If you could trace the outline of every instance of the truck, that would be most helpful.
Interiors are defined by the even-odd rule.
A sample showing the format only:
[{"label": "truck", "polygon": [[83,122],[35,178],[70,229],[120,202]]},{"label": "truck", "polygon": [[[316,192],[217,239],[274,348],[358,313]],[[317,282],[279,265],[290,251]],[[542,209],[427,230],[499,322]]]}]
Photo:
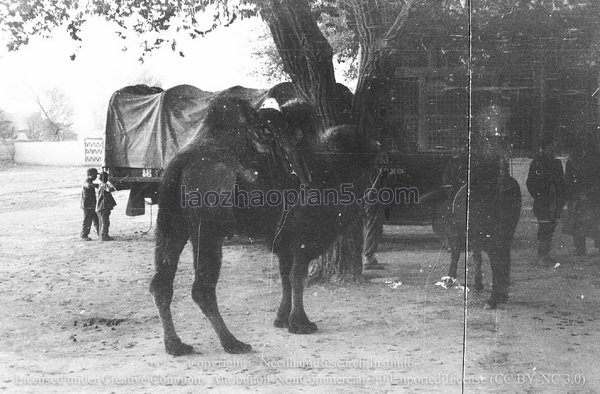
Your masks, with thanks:
[{"label": "truck", "polygon": [[285,102],[296,96],[292,83],[281,83],[268,90],[253,89],[236,86],[222,91],[214,92],[204,91],[190,85],[179,85],[166,90],[161,88],[142,85],[128,86],[117,91],[111,96],[108,107],[106,126],[104,137],[104,151],[103,170],[110,174],[111,181],[118,190],[130,190],[126,211],[126,215],[132,216],[144,215],[147,198],[153,204],[157,203],[159,185],[165,168],[170,159],[196,135],[206,115],[209,102],[214,98],[220,96],[237,97],[245,100],[258,109],[269,96],[280,102]]},{"label": "truck", "polygon": [[[238,86],[218,92],[204,91],[190,85],[180,85],[166,90],[143,85],[129,86],[115,92],[109,102],[104,144],[105,149],[103,170],[108,172],[117,190],[130,190],[126,211],[127,216],[144,215],[147,198],[153,204],[157,203],[158,189],[164,169],[171,158],[196,135],[206,114],[208,104],[215,96],[226,95],[244,99],[258,109],[267,98],[275,98],[280,104],[297,97],[296,91],[291,83],[285,82],[268,89],[251,89]],[[388,131],[381,136],[385,152],[382,166],[386,180],[385,186],[393,189],[416,190],[419,198],[413,201],[385,204],[385,220],[386,224],[411,225],[425,225],[432,224],[436,233],[441,233],[441,223],[445,200],[442,184],[442,175],[447,162],[466,141],[467,129],[452,128],[438,133],[441,137],[426,146],[410,140],[410,136],[418,132],[416,118],[412,115],[410,106],[399,105],[393,96],[384,106],[390,119]],[[410,86],[400,86],[403,97],[410,99]],[[453,117],[464,120],[462,113]],[[403,144],[402,149],[395,149]]]}]

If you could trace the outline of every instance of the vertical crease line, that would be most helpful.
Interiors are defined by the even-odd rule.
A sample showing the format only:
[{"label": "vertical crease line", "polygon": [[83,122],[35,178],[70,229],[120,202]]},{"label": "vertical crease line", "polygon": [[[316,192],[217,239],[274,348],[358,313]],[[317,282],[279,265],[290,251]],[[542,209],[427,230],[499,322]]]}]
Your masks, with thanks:
[{"label": "vertical crease line", "polygon": [[467,150],[468,154],[467,175],[466,229],[464,261],[464,270],[465,282],[463,298],[463,334],[462,357],[462,371],[461,392],[464,393],[465,389],[466,367],[467,337],[468,301],[468,271],[467,267],[469,248],[469,229],[470,223],[469,219],[470,207],[470,186],[471,164],[472,120],[472,75],[473,71],[472,66],[472,12],[470,0],[467,1],[468,11],[468,23],[469,41],[468,45],[469,57],[467,62],[468,68],[468,97],[469,101],[468,114],[468,145]]}]

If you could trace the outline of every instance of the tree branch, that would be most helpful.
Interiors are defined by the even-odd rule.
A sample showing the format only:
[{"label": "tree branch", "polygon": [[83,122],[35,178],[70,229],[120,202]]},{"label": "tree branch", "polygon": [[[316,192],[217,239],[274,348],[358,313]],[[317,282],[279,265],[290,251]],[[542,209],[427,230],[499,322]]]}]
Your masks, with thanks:
[{"label": "tree branch", "polygon": [[46,110],[42,104],[40,99],[38,95],[36,94],[35,93],[36,98],[36,102],[44,114],[47,120],[48,120],[55,130],[54,135],[56,136],[59,134],[60,128],[50,117]]},{"label": "tree branch", "polygon": [[284,65],[284,69],[300,93],[307,101],[315,106],[324,126],[327,127],[348,122],[344,114],[345,104],[339,98],[339,93],[335,78],[333,64],[333,51],[331,46],[323,35],[314,18],[307,0],[268,0],[261,8],[261,16],[268,25]]},{"label": "tree branch", "polygon": [[419,0],[406,0],[400,11],[389,30],[384,34],[383,38],[388,41],[392,41],[396,39],[401,35],[402,29],[404,25],[408,19],[409,15],[415,4]]}]

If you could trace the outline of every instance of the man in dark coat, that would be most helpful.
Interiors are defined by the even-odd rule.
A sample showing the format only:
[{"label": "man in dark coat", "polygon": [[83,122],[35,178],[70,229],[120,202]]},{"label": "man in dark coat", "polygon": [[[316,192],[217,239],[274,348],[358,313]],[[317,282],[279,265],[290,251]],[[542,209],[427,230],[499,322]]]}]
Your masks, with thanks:
[{"label": "man in dark coat", "polygon": [[552,236],[564,205],[565,197],[565,187],[563,166],[559,159],[555,158],[555,142],[552,134],[548,133],[542,136],[539,153],[530,164],[526,185],[529,192],[534,200],[533,211],[538,221],[538,231],[537,235],[538,241],[538,262],[544,265],[555,265],[554,261],[550,256]]},{"label": "man in dark coat", "polygon": [[594,135],[587,131],[577,139],[578,145],[566,163],[565,178],[567,190],[568,210],[563,232],[573,236],[574,246],[574,254],[580,256],[586,254],[585,237],[594,239],[596,248],[600,247],[600,151],[597,146]]}]

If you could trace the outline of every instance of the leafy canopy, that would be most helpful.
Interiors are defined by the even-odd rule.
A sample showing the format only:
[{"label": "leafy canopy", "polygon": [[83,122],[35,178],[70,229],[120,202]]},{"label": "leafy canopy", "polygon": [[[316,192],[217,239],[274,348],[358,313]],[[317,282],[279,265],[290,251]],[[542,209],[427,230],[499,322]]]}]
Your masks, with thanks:
[{"label": "leafy canopy", "polygon": [[[458,45],[465,48],[470,40],[473,45],[473,60],[484,59],[507,43],[513,46],[539,47],[552,43],[574,44],[576,49],[587,50],[586,61],[594,61],[600,51],[598,21],[600,17],[600,0],[470,0],[422,0],[414,2],[411,16],[396,41],[399,48],[414,49],[417,43],[420,49]],[[124,38],[132,34],[143,36],[142,55],[166,45],[184,57],[177,44],[178,32],[193,38],[201,37],[221,26],[227,26],[238,20],[258,16],[262,7],[268,5],[269,0],[0,0],[0,28],[9,36],[8,49],[14,51],[27,44],[33,35],[49,36],[57,28],[65,28],[73,40],[80,41],[82,25],[91,17],[100,16],[116,24],[116,34]],[[320,28],[342,61],[357,61],[361,23],[372,33],[387,22],[391,23],[404,5],[408,4],[408,0],[314,0],[309,2]],[[267,48],[264,52],[267,59],[277,63],[276,50]],[[374,9],[385,10],[378,21],[371,18]]]},{"label": "leafy canopy", "polygon": [[239,19],[256,16],[258,11],[255,2],[244,0],[208,0],[204,1],[186,0],[16,0],[18,1],[4,0],[0,4],[0,27],[9,34],[8,49],[14,51],[27,44],[32,36],[50,36],[56,28],[65,27],[73,40],[81,41],[81,27],[90,17],[99,16],[116,23],[118,29],[115,33],[124,38],[130,33],[149,37],[157,35],[152,41],[146,41],[143,50],[149,52],[165,44],[171,45],[172,50],[177,51],[177,41],[173,38],[164,38],[159,34],[168,31],[178,32],[183,31],[193,38],[205,35],[221,25],[226,26]]}]

